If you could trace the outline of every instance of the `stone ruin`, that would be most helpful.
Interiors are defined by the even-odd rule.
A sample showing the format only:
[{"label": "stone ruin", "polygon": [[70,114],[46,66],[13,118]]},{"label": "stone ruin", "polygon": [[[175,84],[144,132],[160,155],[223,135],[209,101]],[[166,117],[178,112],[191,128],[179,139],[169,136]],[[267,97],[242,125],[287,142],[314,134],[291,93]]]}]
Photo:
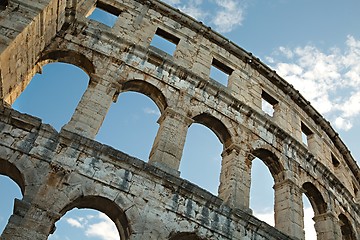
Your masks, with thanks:
[{"label": "stone ruin", "polygon": [[[55,223],[68,211],[74,208],[91,208],[103,212],[115,223],[122,240],[167,239],[245,239],[254,240],[305,239],[304,228],[302,194],[306,194],[313,208],[315,225],[318,239],[325,240],[343,239],[350,240],[360,239],[360,171],[350,152],[328,121],[321,116],[299,92],[256,57],[196,20],[157,0],[0,0],[0,95],[2,101],[0,115],[0,173],[9,177],[19,185],[24,198],[15,200],[13,213],[0,239],[23,240],[46,239],[54,230]],[[82,68],[89,76],[89,83],[70,121],[58,132],[38,118],[17,112],[10,107],[44,65],[52,62],[65,62]],[[93,140],[97,133],[112,102],[125,91],[134,91],[150,97],[160,109],[159,128],[147,163]],[[179,177],[179,166],[188,127],[193,123],[200,123],[212,130],[223,144],[221,175],[218,196],[214,195]],[[257,157],[266,164],[274,180],[275,209],[275,228],[253,216],[249,204],[252,161]],[[99,8],[117,17],[114,27],[86,18],[95,8]],[[175,53],[169,54],[149,44],[155,34],[176,45]],[[208,76],[212,65],[228,75],[227,86],[220,84]],[[262,101],[269,103],[273,109],[272,116],[263,111]],[[307,144],[302,143],[302,136],[306,136]]]}]

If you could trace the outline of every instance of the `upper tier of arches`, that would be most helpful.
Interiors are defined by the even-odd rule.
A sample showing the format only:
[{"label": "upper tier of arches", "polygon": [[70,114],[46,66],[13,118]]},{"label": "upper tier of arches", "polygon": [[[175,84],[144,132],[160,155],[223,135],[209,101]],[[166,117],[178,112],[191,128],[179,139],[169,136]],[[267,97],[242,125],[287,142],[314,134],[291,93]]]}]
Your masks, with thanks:
[{"label": "upper tier of arches", "polygon": [[[248,207],[247,201],[250,161],[255,157],[260,158],[269,169],[275,181],[276,199],[280,198],[297,203],[295,197],[303,190],[309,198],[316,214],[319,218],[333,210],[335,215],[347,222],[341,213],[348,212],[355,215],[354,220],[359,214],[360,171],[349,151],[328,122],[290,85],[255,57],[198,22],[158,1],[129,1],[91,0],[78,2],[68,1],[67,11],[74,11],[57,36],[46,44],[46,50],[39,52],[35,62],[22,74],[22,70],[14,71],[12,66],[6,62],[1,66],[0,73],[15,73],[11,76],[0,75],[3,85],[3,95],[6,102],[11,103],[27,85],[29,76],[40,70],[45,63],[60,61],[70,63],[82,68],[90,77],[89,85],[71,120],[63,129],[76,133],[88,138],[94,138],[101,125],[111,103],[121,92],[132,91],[141,93],[153,100],[160,110],[159,128],[151,154],[149,163],[173,175],[177,173],[187,129],[193,122],[203,124],[214,132],[223,145],[221,182],[219,196],[232,207],[239,207],[238,202],[243,203],[244,208]],[[110,27],[86,18],[96,6],[118,16],[114,26]],[[150,45],[155,34],[175,44],[177,48],[172,55]],[[209,77],[211,66],[215,66],[228,75],[228,84],[224,86]],[[263,111],[261,104],[262,98],[274,106],[274,113],[271,117]],[[307,143],[302,143],[302,134],[306,135]],[[7,82],[20,81],[15,87]],[[278,220],[277,224],[287,225],[286,221]],[[350,227],[344,227],[342,232],[347,232]],[[15,181],[21,182],[19,177],[14,177]]]}]

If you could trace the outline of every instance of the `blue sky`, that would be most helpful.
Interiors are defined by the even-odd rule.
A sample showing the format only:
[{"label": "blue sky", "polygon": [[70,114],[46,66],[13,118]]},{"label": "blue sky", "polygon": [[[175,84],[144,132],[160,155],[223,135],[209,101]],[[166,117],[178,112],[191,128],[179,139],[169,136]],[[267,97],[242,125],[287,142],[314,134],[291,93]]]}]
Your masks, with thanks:
[{"label": "blue sky", "polygon": [[[252,53],[275,70],[301,92],[325,118],[329,120],[351,151],[355,159],[360,159],[360,151],[356,137],[360,132],[360,13],[360,0],[316,0],[250,0],[166,0],[167,3],[185,12],[219,32],[241,47]],[[43,118],[43,122],[51,124],[58,130],[69,120],[88,83],[88,76],[79,68],[65,64],[57,63],[44,66],[42,75],[36,75],[30,85],[13,105],[15,109]],[[148,98],[140,94],[128,92],[120,95],[118,101],[112,105],[102,127],[95,139],[146,161],[158,128],[157,121],[159,112],[155,104]],[[210,130],[195,123],[189,129],[180,168],[181,176],[216,194],[219,181],[221,155],[222,147],[220,142]],[[119,239],[113,224],[100,213],[95,211],[83,210],[79,212],[75,211],[68,212],[57,224],[57,230],[49,239]],[[259,160],[254,161],[251,200],[251,207],[257,216],[271,224],[273,217],[273,181],[265,166]],[[11,213],[13,197],[21,198],[20,191],[7,178],[1,177],[0,184],[2,203],[0,207],[0,233]],[[312,211],[307,202],[305,210],[307,240],[315,239],[310,215]],[[93,16],[99,18],[111,21],[111,17]],[[206,172],[202,167],[207,166]]]}]

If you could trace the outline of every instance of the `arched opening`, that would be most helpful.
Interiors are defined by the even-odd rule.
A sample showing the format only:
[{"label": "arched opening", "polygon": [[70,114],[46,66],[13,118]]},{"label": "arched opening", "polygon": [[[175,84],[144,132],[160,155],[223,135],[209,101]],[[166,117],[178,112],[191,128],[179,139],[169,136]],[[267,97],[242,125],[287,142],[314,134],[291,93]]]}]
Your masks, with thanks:
[{"label": "arched opening", "polygon": [[229,146],[231,145],[231,136],[229,132],[226,127],[221,121],[207,113],[203,113],[193,117],[194,122],[202,124],[207,127],[215,133],[215,134],[223,145],[224,146],[224,150]]},{"label": "arched opening", "polygon": [[147,96],[152,95],[143,94],[136,92],[122,92],[118,97],[117,102],[112,104],[98,133],[96,137],[97,141],[104,143],[147,162],[151,148],[159,126],[158,126],[157,121],[160,116],[160,111],[156,104]]},{"label": "arched opening", "polygon": [[64,63],[51,63],[44,66],[42,74],[36,74],[24,91],[16,100],[12,106],[15,109],[21,112],[33,115],[42,119],[43,122],[51,125],[58,131],[70,120],[75,109],[87,87],[89,81],[89,77],[83,70],[76,66]]},{"label": "arched opening", "polygon": [[316,234],[315,224],[320,225],[324,224],[319,220],[315,217],[323,214],[326,213],[327,209],[327,205],[322,195],[318,189],[311,183],[309,182],[305,182],[302,187],[304,191],[303,199],[304,213],[304,227],[306,239],[309,240],[316,239],[317,233]]},{"label": "arched opening", "polygon": [[149,97],[157,106],[161,113],[162,112],[163,112],[167,106],[167,102],[165,97],[160,90],[151,84],[146,82],[142,80],[133,80],[125,82],[122,86],[122,92],[128,92],[128,91],[141,93]]},{"label": "arched opening", "polygon": [[276,225],[275,224],[274,219],[274,192],[273,188],[274,184],[274,180],[267,166],[259,158],[255,158],[252,162],[251,171],[251,176],[250,199],[250,207],[253,211],[254,216],[267,223],[272,226]]},{"label": "arched opening", "polygon": [[88,197],[80,197],[61,211],[61,214],[64,214],[60,220],[55,223],[56,227],[54,232],[49,237],[49,239],[68,239],[70,233],[71,239],[94,239],[92,238],[107,240],[125,240],[129,239],[130,229],[128,221],[124,212],[112,201],[102,197],[94,196],[90,196]]},{"label": "arched opening", "polygon": [[319,215],[325,213],[326,213],[327,205],[318,189],[311,183],[309,182],[307,182],[303,184],[303,188],[305,192],[305,194],[309,200],[312,207],[315,215]]},{"label": "arched opening", "polygon": [[257,149],[252,152],[253,156],[259,159],[266,165],[272,176],[275,182],[279,182],[283,179],[281,179],[281,174],[284,170],[284,169],[280,162],[278,158],[275,154],[270,151],[266,149],[258,148],[260,149]]},{"label": "arched opening", "polygon": [[44,54],[39,61],[39,64],[43,66],[50,63],[59,62],[65,63],[76,66],[80,68],[86,73],[90,75],[95,72],[95,68],[92,62],[87,58],[83,55],[77,52],[69,50],[55,50],[57,51],[52,51],[45,53]]},{"label": "arched opening", "polygon": [[0,160],[0,197],[1,195],[0,202],[1,200],[0,209],[0,234],[2,233],[7,223],[9,218],[13,214],[14,198],[22,199],[23,195],[25,191],[25,185],[23,177],[19,170],[15,166],[4,160]]},{"label": "arched opening", "polygon": [[223,146],[214,133],[214,132],[202,124],[194,123],[189,127],[180,164],[180,176],[216,195],[218,194],[219,180],[221,165],[221,154],[223,150]]},{"label": "arched opening", "polygon": [[84,209],[73,209],[67,212],[56,224],[56,229],[54,233],[50,234],[48,238],[49,240],[70,239],[86,239],[109,240],[117,240],[121,239],[118,231],[115,225],[109,217],[105,214],[99,211],[91,209],[86,208]]},{"label": "arched opening", "polygon": [[342,238],[344,240],[355,240],[356,238],[356,237],[350,222],[347,217],[343,214],[340,214],[339,217],[339,222],[341,230]]},{"label": "arched opening", "polygon": [[7,161],[0,159],[0,174],[3,175],[7,176],[13,180],[20,188],[22,194],[24,195],[25,191],[25,181],[23,176],[17,167]]},{"label": "arched opening", "polygon": [[304,193],[302,200],[303,198],[304,218],[304,223],[305,239],[308,240],[316,240],[317,238],[317,236],[314,224],[315,224],[314,217],[315,216],[314,211],[308,198]]},{"label": "arched opening", "polygon": [[278,158],[275,154],[268,150],[263,148],[259,148],[252,151],[251,175],[250,196],[250,206],[253,211],[255,216],[271,225],[271,226],[275,226],[275,200],[276,198],[274,188],[275,184],[283,181],[281,173],[285,171]]},{"label": "arched opening", "polygon": [[9,177],[2,175],[0,175],[0,197],[1,195],[0,202],[1,200],[0,209],[0,236],[3,231],[4,230],[10,216],[12,215],[13,211],[14,202],[15,198],[20,199],[22,199],[22,195],[20,187]]},{"label": "arched opening", "polygon": [[215,195],[218,195],[218,191],[220,179],[221,164],[222,160],[221,154],[227,147],[231,145],[231,136],[225,125],[221,121],[207,113],[203,113],[193,117],[194,123],[190,125],[187,134],[180,166],[180,176],[205,189]]}]

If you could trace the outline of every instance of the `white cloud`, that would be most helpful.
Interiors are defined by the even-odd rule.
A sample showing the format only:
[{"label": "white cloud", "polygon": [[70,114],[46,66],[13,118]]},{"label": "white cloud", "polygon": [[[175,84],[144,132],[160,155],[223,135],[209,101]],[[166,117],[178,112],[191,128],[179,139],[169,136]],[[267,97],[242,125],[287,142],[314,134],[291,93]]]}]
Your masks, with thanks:
[{"label": "white cloud", "polygon": [[116,240],[120,239],[118,231],[115,226],[111,219],[108,218],[105,214],[101,213],[98,216],[101,221],[97,223],[89,225],[86,230],[85,232],[86,236],[93,237],[99,237],[100,239],[107,240]]},{"label": "white cloud", "polygon": [[275,61],[273,57],[266,56],[265,59],[268,63],[269,64],[273,64]]},{"label": "white cloud", "polygon": [[[70,217],[62,219],[71,226],[74,227],[71,231],[71,233],[74,233],[89,237],[94,237],[94,239],[103,240],[119,240],[120,238],[119,233],[114,223],[108,216],[103,213],[99,212],[95,210],[85,209],[81,209],[83,210],[78,210],[76,217]],[[70,239],[63,235],[66,234],[70,235],[70,234],[69,230],[63,230],[59,232],[55,231],[56,232],[48,237],[53,240],[60,239]],[[81,212],[87,212],[91,211],[91,214],[81,214]]]},{"label": "white cloud", "polygon": [[343,104],[339,104],[338,107],[343,113],[343,116],[346,118],[353,117],[359,114],[360,112],[360,92],[351,93],[353,94],[349,96],[349,97]]},{"label": "white cloud", "polygon": [[345,119],[341,117],[337,117],[334,122],[336,128],[345,130],[346,131],[350,130],[352,127],[353,126],[351,122],[350,121]]},{"label": "white cloud", "polygon": [[182,3],[182,1],[178,0],[168,0],[167,2],[171,5],[172,5],[176,8],[196,19],[199,21],[206,21],[206,17],[209,15],[208,10],[201,6],[203,2],[202,0],[190,0],[185,2],[187,3]]},{"label": "white cloud", "polygon": [[266,212],[260,213],[254,212],[254,216],[263,221],[267,223],[272,226],[275,226],[274,216],[274,212],[272,211],[268,211],[270,212]]},{"label": "white cloud", "polygon": [[287,58],[291,58],[293,57],[293,53],[292,50],[289,49],[281,46],[280,48],[279,46],[279,51],[284,54]]},{"label": "white cloud", "polygon": [[220,7],[215,16],[212,22],[215,26],[217,31],[221,32],[222,33],[230,32],[242,24],[244,18],[243,9],[239,0],[216,0],[215,3]]},{"label": "white cloud", "polygon": [[270,116],[273,116],[274,110],[273,106],[269,103],[263,99],[262,102],[262,110],[267,114]]},{"label": "white cloud", "polygon": [[158,109],[154,110],[156,109],[146,108],[142,110],[144,111],[144,113],[152,115],[160,116],[160,113]]},{"label": "white cloud", "polygon": [[211,0],[207,1],[199,0],[191,0],[187,1],[175,0],[165,0],[165,2],[169,4],[196,19],[205,23],[205,25],[209,25],[209,24],[221,33],[225,33],[233,31],[236,27],[241,26],[244,19],[244,0]]},{"label": "white cloud", "polygon": [[192,5],[188,4],[186,5],[182,5],[184,6],[179,7],[180,10],[194,18],[200,21],[205,21],[205,19],[208,14],[208,12],[196,5]]},{"label": "white cloud", "polygon": [[[304,208],[304,221],[305,239],[308,240],[317,240],[316,233],[314,226],[314,222],[312,218],[314,217],[314,213],[312,208],[310,207],[306,207],[308,208]],[[259,219],[267,223],[272,226],[275,226],[274,217],[274,213],[273,211],[269,211],[267,212],[261,212],[263,213],[254,212],[254,216],[255,216]]]},{"label": "white cloud", "polygon": [[[332,48],[327,51],[323,51],[314,46],[309,45],[292,49],[284,47],[280,47],[277,53],[272,56],[266,58],[271,60],[270,64],[274,67],[278,74],[295,87],[319,112],[335,122],[335,128],[347,131],[352,128],[354,119],[360,115],[360,41],[349,35],[346,41],[346,49]],[[285,57],[281,60],[277,59],[273,56]]]},{"label": "white cloud", "polygon": [[72,226],[73,227],[79,228],[83,228],[83,225],[80,223],[81,222],[73,218],[68,218],[67,217],[66,222]]}]

